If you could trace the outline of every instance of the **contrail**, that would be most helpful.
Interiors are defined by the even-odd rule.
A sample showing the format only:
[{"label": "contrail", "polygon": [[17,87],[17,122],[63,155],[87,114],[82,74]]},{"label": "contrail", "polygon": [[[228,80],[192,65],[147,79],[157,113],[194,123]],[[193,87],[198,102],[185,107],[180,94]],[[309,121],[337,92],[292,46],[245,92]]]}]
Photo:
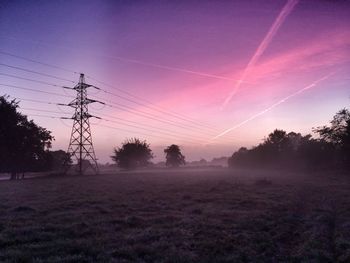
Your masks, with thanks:
[{"label": "contrail", "polygon": [[246,82],[239,79],[233,79],[228,77],[212,74],[190,70],[182,68],[175,67],[158,64],[140,61],[138,60],[130,59],[122,57],[114,56],[107,56],[103,56],[106,57],[123,61],[131,63],[138,64],[151,67],[164,69],[168,70],[181,72],[191,74],[207,77],[219,79],[228,80],[238,82]]},{"label": "contrail", "polygon": [[[246,82],[241,80],[231,78],[224,76],[197,71],[165,65],[154,63],[146,62],[134,59],[127,58],[118,56],[111,56],[107,55],[101,54],[94,53],[96,54],[91,54],[92,56],[113,59],[130,63],[142,65],[155,68],[165,69],[165,70],[181,72],[189,74],[212,78],[224,80],[228,80],[237,82],[241,81],[242,82]],[[75,51],[78,49],[70,47],[54,44],[47,42],[30,40],[28,39],[22,39],[0,35],[0,38],[10,39],[12,40],[32,43],[44,46],[52,47],[69,50],[71,51]],[[9,53],[3,52],[1,52],[1,53],[9,55]]]},{"label": "contrail", "polygon": [[314,87],[321,82],[327,79],[336,72],[333,72],[315,81],[311,84],[287,96],[283,98],[269,107],[245,120],[234,126],[224,131],[211,139],[212,140],[214,140],[236,129],[253,120],[271,110],[290,99],[304,92],[305,91]]},{"label": "contrail", "polygon": [[253,56],[250,60],[242,75],[240,79],[236,84],[234,88],[229,95],[225,100],[221,108],[224,108],[232,98],[236,94],[239,89],[241,85],[249,74],[256,63],[267,48],[270,43],[282,24],[288,16],[292,11],[299,0],[288,0],[271,27],[258,47]]}]

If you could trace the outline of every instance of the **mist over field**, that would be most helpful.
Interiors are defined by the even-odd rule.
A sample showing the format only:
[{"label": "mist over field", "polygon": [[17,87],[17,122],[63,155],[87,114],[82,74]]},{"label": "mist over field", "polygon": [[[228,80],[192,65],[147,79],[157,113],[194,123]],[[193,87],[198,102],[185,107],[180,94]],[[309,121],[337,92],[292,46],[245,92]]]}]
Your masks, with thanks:
[{"label": "mist over field", "polygon": [[37,178],[18,182],[8,181],[0,183],[1,211],[0,218],[1,222],[0,257],[1,262],[347,262],[349,258],[350,215],[349,210],[350,187],[348,175],[323,172],[305,174],[285,171],[233,170],[207,168],[203,169],[188,169],[130,172],[101,176]]}]

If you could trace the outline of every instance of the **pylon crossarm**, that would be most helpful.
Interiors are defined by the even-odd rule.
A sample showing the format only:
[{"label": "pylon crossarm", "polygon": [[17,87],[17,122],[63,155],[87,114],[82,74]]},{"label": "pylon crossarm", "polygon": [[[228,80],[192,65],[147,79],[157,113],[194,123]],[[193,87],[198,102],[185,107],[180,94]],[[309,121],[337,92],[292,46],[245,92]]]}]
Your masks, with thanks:
[{"label": "pylon crossarm", "polygon": [[105,105],[105,103],[100,101],[91,99],[87,99],[87,102],[90,103],[99,103]]}]

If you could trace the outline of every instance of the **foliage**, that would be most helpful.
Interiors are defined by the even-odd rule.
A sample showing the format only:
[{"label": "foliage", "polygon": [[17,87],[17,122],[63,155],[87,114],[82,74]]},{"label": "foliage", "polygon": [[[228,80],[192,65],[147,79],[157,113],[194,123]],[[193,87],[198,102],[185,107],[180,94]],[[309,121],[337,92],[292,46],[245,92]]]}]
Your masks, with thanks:
[{"label": "foliage", "polygon": [[274,132],[270,133],[263,143],[256,146],[249,150],[246,148],[242,147],[229,158],[228,163],[229,167],[243,166],[247,167],[280,168],[284,167],[289,168],[318,168],[329,167],[333,165],[334,148],[332,144],[323,140],[319,140],[313,139],[311,135],[303,136],[299,133],[292,132],[288,133],[282,130],[275,130]]},{"label": "foliage", "polygon": [[330,122],[330,126],[323,126],[312,130],[320,136],[316,139],[309,135],[303,136],[299,133],[292,132],[288,133],[282,130],[276,130],[269,134],[267,138],[260,144],[249,150],[245,148],[241,148],[229,158],[228,163],[230,167],[244,166],[267,167],[309,168],[315,169],[332,168],[350,168],[350,111],[347,109],[343,109],[336,113],[336,114]]},{"label": "foliage", "polygon": [[39,171],[45,169],[45,165],[47,158],[47,151],[51,146],[51,142],[53,139],[50,132],[34,123],[32,120],[28,120],[26,116],[18,112],[18,104],[15,100],[9,101],[7,96],[1,96],[0,99],[0,161],[0,172],[9,172],[15,179],[17,174],[32,171]]},{"label": "foliage", "polygon": [[324,126],[314,129],[315,132],[319,134],[321,138],[336,145],[343,145],[347,142],[348,142],[350,134],[350,111],[347,109],[343,109],[336,113],[336,114],[330,122],[331,126]]},{"label": "foliage", "polygon": [[59,171],[64,169],[64,165],[73,163],[72,162],[72,160],[70,154],[62,150],[59,150],[55,151],[49,151],[48,153],[48,157],[47,166],[48,170],[54,170]]},{"label": "foliage", "polygon": [[116,162],[119,167],[127,169],[131,169],[141,167],[145,167],[149,165],[150,161],[153,157],[153,155],[149,145],[146,141],[142,141],[136,138],[132,138],[134,139],[129,139],[124,142],[120,148],[115,148],[113,157],[111,155],[112,160]]},{"label": "foliage", "polygon": [[350,168],[350,111],[347,109],[343,109],[336,113],[336,114],[330,122],[331,126],[324,126],[314,129],[315,132],[318,133],[321,139],[332,144],[336,148],[337,154],[337,161],[339,165],[344,166]]},{"label": "foliage", "polygon": [[184,155],[182,155],[180,148],[178,145],[173,144],[164,149],[164,153],[166,154],[166,166],[177,167],[181,166],[179,165],[184,165],[186,164]]}]

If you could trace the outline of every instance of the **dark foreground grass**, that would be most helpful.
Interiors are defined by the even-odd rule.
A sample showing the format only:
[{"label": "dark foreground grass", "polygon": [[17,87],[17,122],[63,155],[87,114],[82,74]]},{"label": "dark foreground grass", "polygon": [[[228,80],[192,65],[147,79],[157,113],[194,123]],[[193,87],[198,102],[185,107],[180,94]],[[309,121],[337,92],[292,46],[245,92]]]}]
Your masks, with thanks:
[{"label": "dark foreground grass", "polygon": [[17,181],[0,181],[0,262],[211,262],[350,262],[350,178],[340,174],[319,174],[307,175],[277,172],[273,173],[244,171],[230,171],[217,169],[213,170],[139,172],[97,176],[40,178]]}]

